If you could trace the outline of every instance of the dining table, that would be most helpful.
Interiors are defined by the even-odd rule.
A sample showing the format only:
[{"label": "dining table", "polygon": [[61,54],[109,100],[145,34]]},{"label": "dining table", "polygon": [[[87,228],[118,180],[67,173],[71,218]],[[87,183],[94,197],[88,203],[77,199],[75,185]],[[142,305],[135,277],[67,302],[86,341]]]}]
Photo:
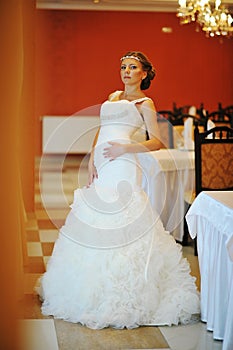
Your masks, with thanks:
[{"label": "dining table", "polygon": [[213,338],[219,340],[223,340],[222,350],[233,350],[233,191],[203,191],[197,196],[186,214],[186,218],[189,232],[192,238],[197,237],[197,247],[198,257],[201,279],[201,320],[206,323],[207,330],[213,332]]},{"label": "dining table", "polygon": [[138,158],[142,171],[142,177],[141,181],[143,189],[147,194],[150,200],[153,209],[159,215],[164,226],[165,230],[169,231],[178,242],[182,242],[184,233],[184,218],[187,205],[186,204],[192,196],[195,188],[195,170],[194,151],[192,151],[181,149],[166,149],[165,148],[157,151],[141,153],[138,154]]}]

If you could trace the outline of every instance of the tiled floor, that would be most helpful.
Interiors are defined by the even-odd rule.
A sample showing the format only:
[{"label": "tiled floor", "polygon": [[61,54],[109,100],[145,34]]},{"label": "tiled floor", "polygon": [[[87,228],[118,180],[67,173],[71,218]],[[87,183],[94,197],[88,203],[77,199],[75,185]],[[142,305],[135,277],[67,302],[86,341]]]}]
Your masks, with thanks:
[{"label": "tiled floor", "polygon": [[[36,178],[35,195],[36,209],[34,213],[29,213],[26,228],[27,252],[29,256],[25,260],[24,273],[25,271],[24,288],[25,298],[21,301],[22,309],[22,316],[21,327],[24,331],[24,350],[35,350],[39,349],[52,350],[86,350],[150,349],[155,349],[192,350],[221,350],[222,342],[213,341],[212,334],[206,331],[204,324],[200,323],[187,326],[169,327],[141,327],[135,330],[120,330],[107,329],[99,331],[90,330],[77,324],[73,324],[59,320],[54,320],[50,317],[44,317],[40,311],[40,301],[33,291],[36,281],[46,269],[46,265],[52,252],[53,246],[58,234],[59,228],[63,225],[73,199],[73,192],[76,187],[86,185],[87,163],[85,158],[74,156],[64,158],[60,156],[42,158],[36,162]],[[197,277],[197,285],[200,286],[200,282],[197,257],[193,256],[193,246],[183,247],[183,253],[190,262],[192,274]]]}]

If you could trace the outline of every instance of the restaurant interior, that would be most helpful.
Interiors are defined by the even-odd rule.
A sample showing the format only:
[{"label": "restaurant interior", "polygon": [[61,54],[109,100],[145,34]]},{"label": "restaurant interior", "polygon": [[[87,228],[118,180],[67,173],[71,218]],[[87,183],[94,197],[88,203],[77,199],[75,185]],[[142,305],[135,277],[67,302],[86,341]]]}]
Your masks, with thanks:
[{"label": "restaurant interior", "polygon": [[[117,349],[233,350],[233,193],[233,75],[232,71],[233,53],[233,0],[222,1],[94,0],[20,0],[16,2],[10,0],[0,5],[2,42],[1,69],[2,158],[3,166],[1,174],[2,188],[2,253],[3,260],[1,272],[3,284],[1,295],[3,302],[1,330],[1,343],[5,350],[74,349],[113,350]],[[183,255],[188,260],[201,297],[201,316],[199,322],[184,326],[141,327],[131,330],[117,330],[113,329],[93,330],[79,324],[74,324],[42,315],[40,301],[34,290],[36,282],[45,271],[61,226],[65,223],[75,189],[86,185],[88,173],[88,157],[98,125],[100,107],[111,92],[123,89],[119,71],[121,57],[129,50],[141,51],[147,55],[155,67],[156,75],[146,94],[155,102],[157,122],[163,147],[158,151],[138,155],[144,176],[143,186],[155,211],[159,213],[164,226],[181,246]],[[144,127],[135,134],[135,141],[146,141],[146,131]]]}]

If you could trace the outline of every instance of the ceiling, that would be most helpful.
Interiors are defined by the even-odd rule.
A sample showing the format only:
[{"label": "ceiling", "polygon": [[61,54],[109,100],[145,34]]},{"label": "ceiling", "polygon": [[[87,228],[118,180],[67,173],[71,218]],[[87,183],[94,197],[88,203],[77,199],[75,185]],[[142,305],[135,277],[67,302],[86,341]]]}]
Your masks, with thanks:
[{"label": "ceiling", "polygon": [[[101,10],[124,11],[133,11],[166,12],[176,12],[178,7],[178,0],[129,0],[36,0],[37,8],[42,9],[51,9],[84,10]],[[230,12],[233,13],[233,0],[223,0],[222,3],[227,6]]]}]

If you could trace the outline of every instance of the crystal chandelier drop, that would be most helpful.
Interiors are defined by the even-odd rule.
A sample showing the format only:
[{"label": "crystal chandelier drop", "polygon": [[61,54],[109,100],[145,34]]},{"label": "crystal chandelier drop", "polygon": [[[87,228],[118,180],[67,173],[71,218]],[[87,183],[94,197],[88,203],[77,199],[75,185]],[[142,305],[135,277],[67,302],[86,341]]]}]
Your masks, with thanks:
[{"label": "crystal chandelier drop", "polygon": [[188,1],[184,0],[179,0],[179,7],[177,11],[177,15],[180,19],[180,24],[185,24],[190,23],[196,21],[208,37],[221,36],[230,37],[233,33],[233,29],[232,22],[233,24],[233,19],[227,8],[226,8],[221,4],[221,0],[212,1],[215,5],[211,5],[211,1],[208,0],[192,0]]}]

